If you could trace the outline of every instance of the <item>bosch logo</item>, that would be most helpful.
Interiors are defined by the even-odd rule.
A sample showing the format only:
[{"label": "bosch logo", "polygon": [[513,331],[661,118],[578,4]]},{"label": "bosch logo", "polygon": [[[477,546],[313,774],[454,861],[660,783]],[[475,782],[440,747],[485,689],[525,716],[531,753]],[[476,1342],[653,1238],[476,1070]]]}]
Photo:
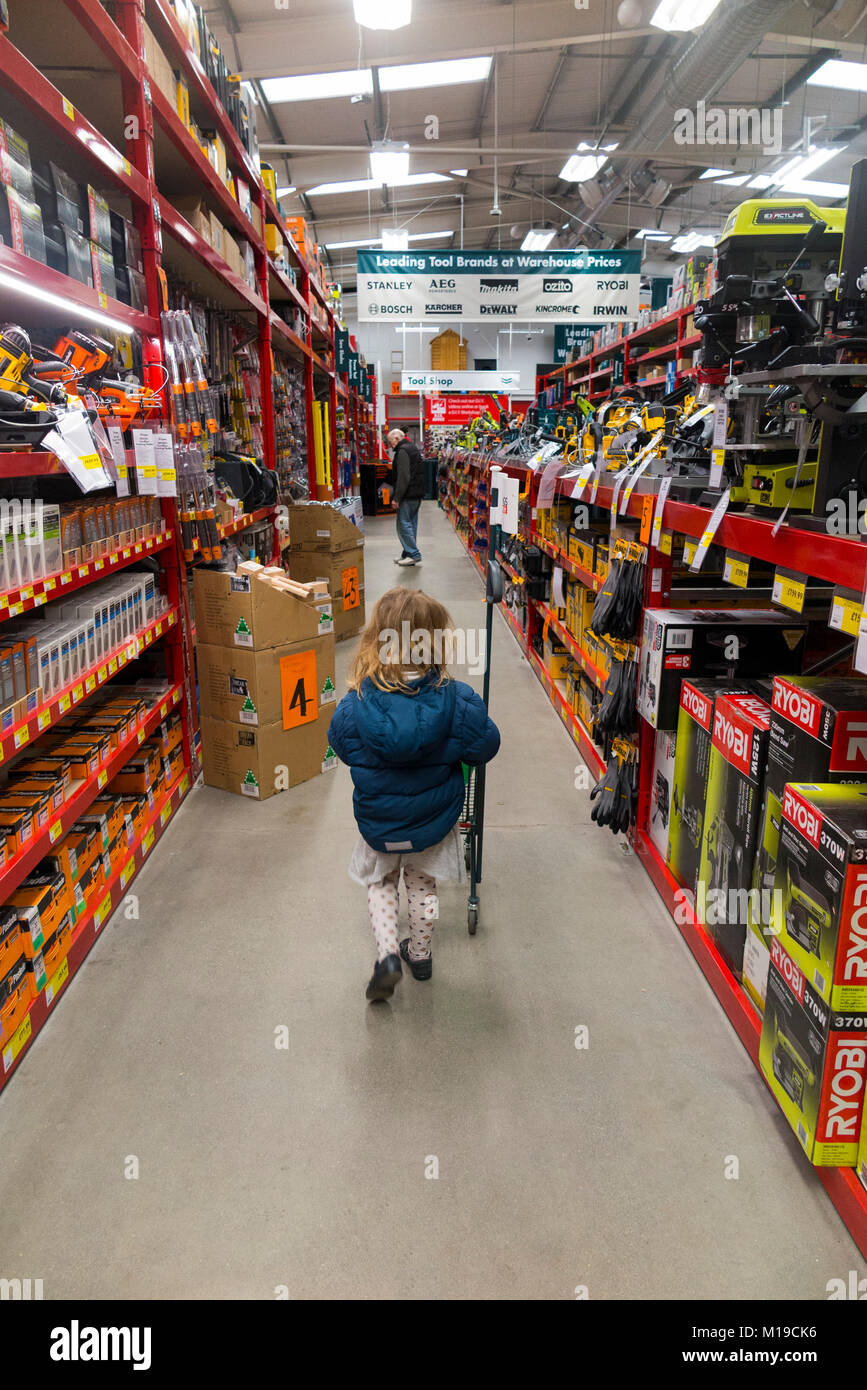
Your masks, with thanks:
[{"label": "bosch logo", "polygon": [[775,681],[773,693],[773,708],[814,736],[818,731],[821,708],[820,702],[806,692],[782,682]]}]

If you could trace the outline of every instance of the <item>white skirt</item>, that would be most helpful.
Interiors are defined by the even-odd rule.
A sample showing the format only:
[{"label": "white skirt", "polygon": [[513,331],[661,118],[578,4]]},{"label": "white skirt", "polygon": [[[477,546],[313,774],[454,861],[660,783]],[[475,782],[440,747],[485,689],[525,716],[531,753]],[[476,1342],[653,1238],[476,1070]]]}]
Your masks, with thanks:
[{"label": "white skirt", "polygon": [[351,879],[363,887],[379,882],[388,874],[408,863],[438,881],[454,881],[462,884],[466,879],[464,841],[456,824],[439,843],[424,850],[387,853],[375,850],[360,836],[353,852],[348,871]]}]

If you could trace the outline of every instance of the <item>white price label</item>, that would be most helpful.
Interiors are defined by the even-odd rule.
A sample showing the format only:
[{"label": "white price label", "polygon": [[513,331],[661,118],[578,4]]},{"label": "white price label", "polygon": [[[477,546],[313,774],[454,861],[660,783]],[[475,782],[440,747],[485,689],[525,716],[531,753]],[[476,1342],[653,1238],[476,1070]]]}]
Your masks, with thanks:
[{"label": "white price label", "polygon": [[661,479],[652,529],[652,544],[655,549],[661,549],[660,540],[661,542],[663,516],[666,500],[671,487],[672,480],[669,476]]}]

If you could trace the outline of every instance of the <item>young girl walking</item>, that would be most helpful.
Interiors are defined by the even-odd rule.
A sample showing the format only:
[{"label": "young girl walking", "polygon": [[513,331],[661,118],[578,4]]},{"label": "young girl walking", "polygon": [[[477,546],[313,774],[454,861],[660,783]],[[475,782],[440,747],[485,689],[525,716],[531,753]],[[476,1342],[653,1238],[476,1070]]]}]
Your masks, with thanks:
[{"label": "young girl walking", "polygon": [[[363,635],[349,682],[350,692],[341,700],[330,725],[328,740],[340,759],[351,767],[354,812],[360,833],[349,867],[350,878],[367,888],[370,920],[378,957],[365,995],[370,1002],[390,998],[402,975],[402,959],[418,981],[432,976],[431,946],[438,879],[464,881],[464,847],[457,827],[465,798],[462,765],[489,762],[497,753],[501,738],[480,697],[467,684],[450,678],[441,656],[454,625],[442,604],[417,589],[394,588],[378,599]],[[398,941],[399,883],[402,869],[408,903],[409,937]]]}]

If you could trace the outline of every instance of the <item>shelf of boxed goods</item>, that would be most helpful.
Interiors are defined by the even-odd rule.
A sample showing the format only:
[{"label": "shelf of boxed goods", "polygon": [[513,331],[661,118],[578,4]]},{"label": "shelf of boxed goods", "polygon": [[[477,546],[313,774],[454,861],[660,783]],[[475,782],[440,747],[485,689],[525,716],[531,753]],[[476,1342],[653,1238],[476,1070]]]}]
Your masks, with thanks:
[{"label": "shelf of boxed goods", "polygon": [[16,305],[16,313],[38,302],[40,311],[43,315],[48,307],[55,307],[55,315],[71,305],[77,321],[84,317],[80,311],[87,310],[94,315],[94,323],[99,324],[101,316],[107,315],[120,326],[147,336],[156,336],[160,331],[159,319],[135,309],[94,289],[38,260],[0,244],[0,288],[4,305],[4,314],[11,312],[10,297],[21,303]]},{"label": "shelf of boxed goods", "polygon": [[[28,873],[36,867],[62,836],[68,833],[75,822],[161,721],[162,700],[142,725],[121,744],[111,750],[107,759],[91,776],[74,784],[56,816],[49,816],[46,824],[39,833],[34,833],[26,849],[20,850],[0,868],[0,901],[4,901]],[[37,736],[66,715],[70,709],[84,701],[98,686],[109,680],[173,627],[178,622],[178,610],[173,607],[118,647],[87,675],[79,677],[75,684],[60,692],[32,715],[31,720]],[[12,752],[16,754],[29,744],[31,735],[28,721],[27,733],[17,745],[12,738]],[[172,708],[180,697],[181,687],[177,686],[172,697]],[[51,715],[49,721],[40,726],[39,713]],[[8,739],[3,737],[4,750]]]},{"label": "shelf of boxed goods", "polygon": [[[140,561],[147,555],[166,550],[174,545],[174,530],[167,529],[152,537],[121,546],[95,559],[76,565],[16,588],[0,592],[0,621],[8,617],[18,617],[23,613],[42,606],[52,599],[67,596],[78,589],[93,583]],[[23,476],[23,470],[18,468],[13,476]],[[36,456],[54,458],[54,455]],[[4,456],[0,453],[0,463]]]},{"label": "shelf of boxed goods", "polygon": [[[88,904],[76,920],[66,955],[44,987],[30,1004],[27,1015],[2,1050],[0,1073],[0,1090],[6,1084],[40,1032],[65,988],[81,967],[109,918],[125,899],[129,886],[143,867],[154,845],[159,841],[190,789],[192,781],[191,769],[185,766],[172,785],[152,808],[138,835],[126,848],[122,862],[113,867],[99,895],[99,902]],[[168,697],[176,704],[179,687]]]},{"label": "shelf of boxed goods", "polygon": [[276,303],[286,299],[291,300],[306,316],[309,312],[309,306],[293,281],[269,258],[268,267],[270,280],[277,286],[278,294],[272,291],[269,297],[271,303]]},{"label": "shelf of boxed goods", "polygon": [[548,605],[542,601],[530,599],[535,605],[546,626],[555,633],[562,644],[568,649],[573,660],[600,690],[604,689],[607,679],[606,675],[586,654],[580,647],[577,641]]},{"label": "shelf of boxed goods", "polygon": [[[177,250],[172,252],[163,240],[163,261],[188,279],[201,277],[201,270],[208,272],[209,279],[205,287],[209,299],[218,301],[223,308],[252,310],[263,317],[267,314],[267,306],[262,298],[187,221],[165,196],[157,193],[155,198],[164,232],[168,231],[177,245]],[[196,262],[191,268],[183,262],[187,253]]]},{"label": "shelf of boxed goods", "polygon": [[144,0],[144,17],[161,48],[173,57],[188,86],[191,112],[204,107],[208,117],[208,124],[216,128],[237,170],[242,171],[253,187],[259,184],[259,171],[232,123],[199,58],[189,41],[171,5],[168,0]]},{"label": "shelf of boxed goods", "polygon": [[224,539],[245,530],[254,525],[276,514],[276,504],[258,509],[251,513],[245,513],[230,523],[224,524],[219,524],[218,529],[220,538]]}]

